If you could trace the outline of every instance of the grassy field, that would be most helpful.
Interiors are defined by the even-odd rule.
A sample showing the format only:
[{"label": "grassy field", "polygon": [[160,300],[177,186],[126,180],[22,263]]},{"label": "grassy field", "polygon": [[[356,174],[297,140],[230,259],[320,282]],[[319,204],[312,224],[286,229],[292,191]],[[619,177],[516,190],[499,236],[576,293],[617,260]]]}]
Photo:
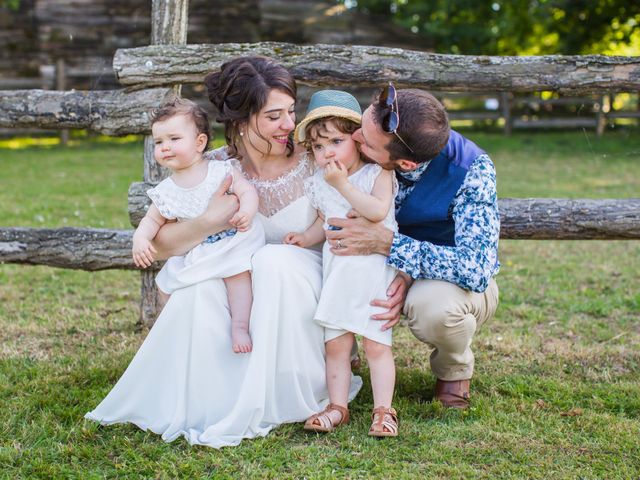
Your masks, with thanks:
[{"label": "grassy field", "polygon": [[[401,326],[395,332],[398,378],[395,404],[401,416],[401,437],[378,442],[367,437],[371,399],[368,383],[352,405],[352,424],[324,437],[305,433],[300,425],[284,425],[267,437],[218,451],[189,445],[183,439],[167,445],[156,436],[129,426],[99,427],[83,419],[83,414],[95,406],[120,376],[147,332],[137,329],[138,273],[114,271],[94,273],[16,265],[0,266],[0,478],[200,478],[337,478],[636,478],[640,477],[640,241],[502,241],[500,246],[501,272],[498,278],[502,299],[496,318],[480,330],[475,341],[476,362],[472,408],[464,412],[444,410],[431,400],[435,380],[428,366],[429,350]],[[43,227],[74,226],[128,228],[126,208],[128,184],[141,178],[141,145],[136,141],[118,143],[87,141],[67,148],[53,147],[1,148],[0,225]],[[518,134],[508,139],[492,133],[467,133],[491,154],[498,171],[499,197],[640,197],[640,136],[637,131],[610,133],[597,140],[591,132]]]}]

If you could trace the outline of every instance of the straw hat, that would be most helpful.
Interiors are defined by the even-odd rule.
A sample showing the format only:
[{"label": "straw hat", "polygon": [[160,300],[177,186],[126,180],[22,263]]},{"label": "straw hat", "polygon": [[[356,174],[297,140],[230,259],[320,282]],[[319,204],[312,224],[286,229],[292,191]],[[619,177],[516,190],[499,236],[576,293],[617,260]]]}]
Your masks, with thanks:
[{"label": "straw hat", "polygon": [[303,142],[305,139],[305,129],[309,123],[320,118],[329,117],[339,117],[348,119],[359,125],[361,123],[362,111],[360,105],[353,95],[343,91],[333,90],[324,90],[314,93],[310,100],[307,112],[304,118],[295,129],[294,138],[296,142]]}]

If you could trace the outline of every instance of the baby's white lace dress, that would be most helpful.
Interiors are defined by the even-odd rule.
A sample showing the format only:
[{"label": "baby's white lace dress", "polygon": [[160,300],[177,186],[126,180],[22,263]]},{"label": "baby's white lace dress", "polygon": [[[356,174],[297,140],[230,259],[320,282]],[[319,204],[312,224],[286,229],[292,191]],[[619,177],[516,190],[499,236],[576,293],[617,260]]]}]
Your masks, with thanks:
[{"label": "baby's white lace dress", "polygon": [[[165,293],[171,293],[177,289],[212,278],[226,278],[251,269],[251,257],[264,243],[264,232],[260,223],[254,219],[251,228],[245,232],[237,232],[233,230],[226,230],[217,234],[194,248],[185,255],[172,257],[167,261],[156,277],[157,286]],[[163,217],[172,220],[184,221],[201,215],[207,207],[213,193],[217,191],[225,177],[233,172],[231,161],[208,161],[206,178],[194,187],[186,188],[178,186],[170,176],[146,192]]]}]

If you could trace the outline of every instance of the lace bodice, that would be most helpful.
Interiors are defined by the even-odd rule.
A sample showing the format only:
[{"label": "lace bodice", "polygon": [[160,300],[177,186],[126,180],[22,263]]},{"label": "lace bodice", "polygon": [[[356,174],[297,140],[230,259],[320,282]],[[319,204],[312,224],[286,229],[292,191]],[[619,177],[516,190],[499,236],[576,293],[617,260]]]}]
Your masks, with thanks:
[{"label": "lace bodice", "polygon": [[[297,165],[276,179],[272,180],[260,180],[247,177],[248,181],[255,187],[258,193],[260,201],[259,206],[259,212],[266,217],[270,217],[299,198],[304,195],[304,180],[308,177],[312,175],[315,168],[313,163],[306,152],[300,156],[300,160]],[[228,160],[229,158],[226,147],[222,147],[206,153],[208,158],[216,160]],[[235,167],[244,172],[241,162],[234,158],[231,161]]]},{"label": "lace bodice", "polygon": [[[322,170],[318,169],[313,175],[305,180],[305,192],[312,206],[321,211],[326,219],[333,217],[336,218],[345,218],[347,214],[352,208],[349,202],[334,188],[324,180],[324,174]],[[371,163],[367,163],[355,173],[349,176],[349,182],[360,191],[370,194],[377,178],[383,170],[379,165]],[[389,211],[383,222],[386,227],[397,232],[397,224],[395,220],[395,215],[392,197],[389,207]],[[394,196],[397,191],[397,187],[394,175]],[[325,222],[325,230],[330,226]]]},{"label": "lace bodice", "polygon": [[[285,235],[290,232],[301,232],[307,229],[317,218],[317,214],[305,195],[304,186],[305,179],[312,175],[315,167],[308,154],[303,153],[298,164],[275,180],[246,179],[257,189],[259,200],[259,217],[263,224],[267,243],[281,243]],[[242,163],[235,158],[230,160],[226,146],[206,153],[207,159],[229,161],[243,173]]]},{"label": "lace bodice", "polygon": [[207,176],[197,185],[190,188],[184,188],[177,185],[171,177],[166,178],[155,187],[148,190],[147,193],[164,218],[182,220],[195,218],[204,212],[212,195],[219,187],[224,178],[232,172],[232,163],[228,161],[217,162],[209,161],[207,168]]}]

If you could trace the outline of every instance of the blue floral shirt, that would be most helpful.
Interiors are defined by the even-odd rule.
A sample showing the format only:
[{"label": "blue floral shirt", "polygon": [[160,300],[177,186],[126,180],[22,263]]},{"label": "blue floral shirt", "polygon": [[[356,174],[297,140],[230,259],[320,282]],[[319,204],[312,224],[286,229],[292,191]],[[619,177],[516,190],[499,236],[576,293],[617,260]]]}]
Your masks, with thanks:
[{"label": "blue floral shirt", "polygon": [[[498,253],[498,244],[500,225],[497,198],[495,169],[488,155],[484,154],[477,157],[472,164],[462,184],[449,207],[449,211],[455,223],[455,246],[441,246],[425,241],[419,241],[395,232],[387,263],[391,266],[406,273],[415,279],[434,279],[447,281],[467,290],[480,293],[485,291],[491,278],[499,272]],[[396,212],[426,169],[425,165],[418,171],[399,173],[405,181],[400,181],[398,196],[396,200]]]}]

